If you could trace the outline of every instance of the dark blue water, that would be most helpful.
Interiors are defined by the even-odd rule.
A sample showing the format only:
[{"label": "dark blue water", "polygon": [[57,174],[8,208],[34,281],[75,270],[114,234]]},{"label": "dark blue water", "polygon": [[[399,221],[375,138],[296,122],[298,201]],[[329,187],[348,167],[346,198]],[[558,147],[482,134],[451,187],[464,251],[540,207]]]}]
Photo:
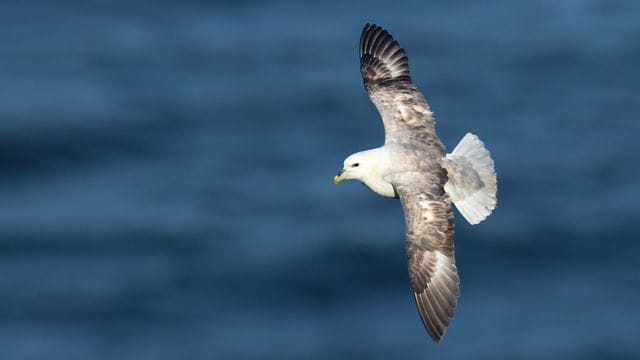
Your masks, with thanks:
[{"label": "dark blue water", "polygon": [[[283,2],[26,2],[0,5],[0,359],[461,359],[640,358],[640,189],[640,121],[640,2],[588,0],[519,2],[505,0],[488,3],[473,1]],[[439,135],[450,150],[467,130],[478,134],[492,151],[499,177],[499,207],[485,223],[471,227],[457,215],[457,258],[463,286],[457,314],[442,344],[432,344],[419,320],[407,279],[400,203],[375,196],[358,183],[347,182],[335,187],[330,181],[347,154],[382,144],[383,128],[361,85],[356,48],[361,27],[369,20],[386,26],[408,51],[413,75],[437,115]]]}]

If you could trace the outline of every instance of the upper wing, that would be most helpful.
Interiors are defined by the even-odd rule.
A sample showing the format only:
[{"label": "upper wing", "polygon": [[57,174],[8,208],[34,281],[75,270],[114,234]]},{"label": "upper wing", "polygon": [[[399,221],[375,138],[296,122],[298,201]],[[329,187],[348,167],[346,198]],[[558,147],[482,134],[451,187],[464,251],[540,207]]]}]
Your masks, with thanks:
[{"label": "upper wing", "polygon": [[446,171],[442,169],[437,173],[431,173],[432,181],[425,182],[433,185],[415,186],[397,186],[397,191],[403,207],[406,225],[406,240],[409,274],[411,283],[420,316],[430,336],[437,342],[441,340],[454,313],[459,295],[459,280],[454,255],[453,230],[454,226],[450,200],[443,190],[443,184],[446,179]]},{"label": "upper wing", "polygon": [[366,24],[360,38],[360,66],[366,90],[381,115],[384,125],[386,137],[386,141],[393,141],[395,132],[405,130],[414,130],[418,128],[429,133],[435,137],[434,122],[431,112],[423,96],[412,81],[409,72],[408,59],[404,51],[388,32],[381,27],[374,24]]}]

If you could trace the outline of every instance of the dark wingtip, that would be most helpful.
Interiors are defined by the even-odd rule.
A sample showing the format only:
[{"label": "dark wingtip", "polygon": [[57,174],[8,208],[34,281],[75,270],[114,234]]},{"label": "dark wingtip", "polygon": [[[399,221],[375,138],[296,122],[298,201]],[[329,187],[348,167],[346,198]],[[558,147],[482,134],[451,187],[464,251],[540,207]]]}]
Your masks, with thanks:
[{"label": "dark wingtip", "polygon": [[366,85],[375,83],[384,84],[390,81],[399,80],[410,80],[410,75],[408,65],[408,59],[405,52],[389,33],[384,28],[373,23],[366,23],[363,28],[360,40],[359,49],[361,71]]},{"label": "dark wingtip", "polygon": [[422,287],[422,290],[414,291],[414,296],[420,317],[428,333],[435,343],[439,343],[444,336],[450,323],[454,316],[458,298],[460,293],[459,288],[459,278],[453,264],[451,264],[448,271],[441,273],[435,278],[431,278],[427,286]]}]

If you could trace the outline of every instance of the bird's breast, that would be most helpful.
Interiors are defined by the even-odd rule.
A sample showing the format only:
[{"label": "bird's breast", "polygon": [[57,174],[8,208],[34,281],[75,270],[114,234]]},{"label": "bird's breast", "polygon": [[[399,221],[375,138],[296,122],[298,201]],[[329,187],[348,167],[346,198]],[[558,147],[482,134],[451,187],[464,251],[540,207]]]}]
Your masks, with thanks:
[{"label": "bird's breast", "polygon": [[370,190],[379,195],[384,197],[393,198],[398,198],[397,194],[392,184],[388,182],[383,179],[374,179],[376,180],[371,180],[363,182]]}]

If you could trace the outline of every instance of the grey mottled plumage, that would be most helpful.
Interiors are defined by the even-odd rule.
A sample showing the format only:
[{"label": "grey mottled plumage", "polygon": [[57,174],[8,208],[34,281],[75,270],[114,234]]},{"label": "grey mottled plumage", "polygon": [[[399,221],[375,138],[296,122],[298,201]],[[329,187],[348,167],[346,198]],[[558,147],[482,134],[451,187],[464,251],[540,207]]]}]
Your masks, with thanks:
[{"label": "grey mottled plumage", "polygon": [[357,179],[382,196],[400,198],[404,212],[409,275],[419,314],[430,336],[437,342],[441,340],[454,314],[459,294],[459,279],[455,263],[453,234],[454,222],[451,201],[466,201],[467,220],[477,223],[486,217],[495,207],[496,184],[492,161],[481,141],[471,134],[467,134],[454,153],[447,155],[443,144],[436,135],[434,118],[423,96],[412,81],[405,52],[385,29],[368,23],[363,30],[360,42],[360,65],[365,87],[382,118],[385,130],[385,143],[382,147],[353,154],[345,160],[343,170],[333,179],[336,183],[344,179]]},{"label": "grey mottled plumage", "polygon": [[[385,29],[374,25],[367,25],[363,30],[360,46],[361,68],[365,86],[371,99],[381,114],[385,129],[385,144],[398,144],[405,168],[391,176],[390,180],[402,202],[406,226],[406,242],[410,280],[422,321],[433,339],[439,342],[453,316],[459,292],[459,280],[455,264],[453,237],[453,216],[449,200],[444,191],[444,186],[447,181],[447,172],[439,162],[445,155],[444,146],[436,135],[433,116],[424,98],[410,78],[408,59],[404,51]],[[437,274],[436,269],[444,269],[442,274]]]}]

